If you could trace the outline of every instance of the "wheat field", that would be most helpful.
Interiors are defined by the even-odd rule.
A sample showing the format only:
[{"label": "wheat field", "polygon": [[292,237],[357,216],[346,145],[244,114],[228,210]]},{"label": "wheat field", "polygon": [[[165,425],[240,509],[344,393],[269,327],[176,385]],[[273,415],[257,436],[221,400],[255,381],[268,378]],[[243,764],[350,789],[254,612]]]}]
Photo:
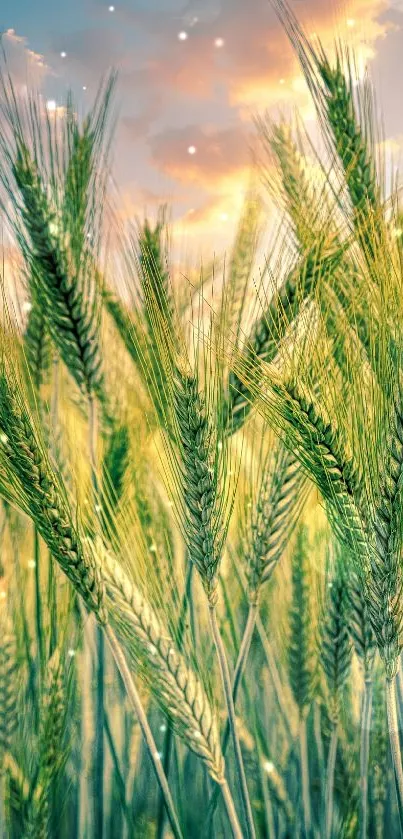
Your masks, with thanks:
[{"label": "wheat field", "polygon": [[[397,169],[387,179],[371,82],[357,83],[354,55],[340,42],[329,52],[308,40],[286,2],[275,0],[277,12],[297,54],[316,109],[322,140],[315,151],[301,118],[273,122],[266,114],[257,116],[260,151],[229,253],[221,260],[212,257],[182,273],[173,270],[168,209],[129,225],[121,223],[111,167],[116,75],[104,79],[89,112],[79,119],[71,94],[60,114],[49,114],[35,91],[19,96],[3,54],[0,79],[0,213],[8,257],[2,259],[2,312],[0,335],[0,835],[6,839],[191,839],[197,837],[337,839],[399,837],[403,828],[403,774],[401,744],[403,713],[403,222]],[[266,225],[267,199],[276,207],[275,223]]]}]

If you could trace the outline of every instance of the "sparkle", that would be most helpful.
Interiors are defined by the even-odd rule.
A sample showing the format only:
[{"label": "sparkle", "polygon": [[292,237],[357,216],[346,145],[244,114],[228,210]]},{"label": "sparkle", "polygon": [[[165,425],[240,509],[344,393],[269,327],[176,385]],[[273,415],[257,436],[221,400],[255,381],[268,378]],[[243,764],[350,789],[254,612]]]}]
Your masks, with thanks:
[{"label": "sparkle", "polygon": [[269,774],[270,774],[274,771],[275,767],[273,762],[269,761],[265,761],[263,765],[264,770]]},{"label": "sparkle", "polygon": [[196,152],[196,147],[194,145],[190,145],[187,150],[190,155],[194,155]]},{"label": "sparkle", "polygon": [[167,727],[165,723],[161,724],[159,728],[160,732],[164,733],[167,729]]},{"label": "sparkle", "polygon": [[215,47],[220,48],[224,46],[224,39],[221,37],[217,37],[214,42]]},{"label": "sparkle", "polygon": [[184,41],[188,39],[188,34],[186,31],[182,31],[178,33],[178,38],[180,41]]},{"label": "sparkle", "polygon": [[87,90],[87,86],[85,85],[82,87],[83,91],[86,91]]},{"label": "sparkle", "polygon": [[70,658],[74,658],[76,654],[76,650],[72,648],[71,647],[68,651],[68,655]]},{"label": "sparkle", "polygon": [[33,560],[29,560],[27,564],[27,567],[30,569],[35,569],[36,565],[35,561]]},{"label": "sparkle", "polygon": [[355,19],[349,18],[346,21],[347,27],[352,28],[354,27],[356,22]]},{"label": "sparkle", "polygon": [[157,546],[155,544],[151,544],[149,548],[150,552],[155,553],[157,552]]},{"label": "sparkle", "polygon": [[109,12],[113,12],[115,11],[115,7],[114,5],[110,5],[108,8]]},{"label": "sparkle", "polygon": [[101,512],[102,508],[101,505],[97,504],[95,506],[95,510],[97,513]]},{"label": "sparkle", "polygon": [[1,435],[0,433],[0,442],[4,444],[6,444],[8,442],[8,438],[6,434],[2,433]]},{"label": "sparkle", "polygon": [[159,761],[162,759],[163,755],[163,753],[161,752],[157,752],[154,754],[154,758]]},{"label": "sparkle", "polygon": [[55,112],[57,107],[56,104],[55,100],[48,100],[46,104],[47,110],[50,112]]},{"label": "sparkle", "polygon": [[282,77],[279,81],[280,86],[281,85],[284,85],[285,83],[285,79],[283,78]]},{"label": "sparkle", "polygon": [[220,214],[220,219],[223,221],[227,221],[228,219],[228,214],[224,212]]},{"label": "sparkle", "polygon": [[61,51],[60,54],[61,58],[63,58],[63,59],[67,57],[67,53],[65,51]]},{"label": "sparkle", "polygon": [[0,593],[0,597],[1,599],[5,599],[6,597],[7,596],[5,591],[3,589]]},{"label": "sparkle", "polygon": [[32,310],[32,306],[31,302],[27,301],[25,301],[22,305],[22,311],[26,313],[28,313]]}]

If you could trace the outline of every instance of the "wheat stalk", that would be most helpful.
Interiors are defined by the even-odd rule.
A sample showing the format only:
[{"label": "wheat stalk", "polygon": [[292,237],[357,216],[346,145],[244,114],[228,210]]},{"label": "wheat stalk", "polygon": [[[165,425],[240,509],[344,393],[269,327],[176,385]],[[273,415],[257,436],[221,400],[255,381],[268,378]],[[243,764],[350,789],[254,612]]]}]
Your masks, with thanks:
[{"label": "wheat stalk", "polygon": [[373,691],[372,674],[376,649],[376,640],[371,626],[368,603],[364,593],[362,583],[356,573],[352,572],[348,584],[349,612],[349,629],[356,653],[361,663],[364,674],[364,691],[361,716],[360,758],[361,813],[361,834],[363,838],[367,836],[368,828],[368,771],[370,751],[370,735],[372,712],[372,695]]},{"label": "wheat stalk", "polygon": [[321,641],[320,652],[320,661],[326,680],[329,697],[329,714],[332,725],[327,767],[326,780],[325,834],[328,839],[332,836],[334,776],[338,739],[338,729],[340,712],[341,694],[349,674],[351,663],[351,646],[347,627],[348,623],[348,602],[344,574],[339,560],[336,573],[331,582],[320,630]]},{"label": "wheat stalk", "polygon": [[292,555],[292,602],[290,612],[290,631],[288,647],[288,669],[290,686],[299,711],[300,723],[299,732],[302,790],[305,831],[308,836],[311,830],[310,780],[308,758],[306,723],[306,717],[315,692],[316,683],[316,665],[314,651],[313,618],[309,593],[309,583],[307,561],[308,540],[306,528],[302,524],[298,529],[294,549]]}]

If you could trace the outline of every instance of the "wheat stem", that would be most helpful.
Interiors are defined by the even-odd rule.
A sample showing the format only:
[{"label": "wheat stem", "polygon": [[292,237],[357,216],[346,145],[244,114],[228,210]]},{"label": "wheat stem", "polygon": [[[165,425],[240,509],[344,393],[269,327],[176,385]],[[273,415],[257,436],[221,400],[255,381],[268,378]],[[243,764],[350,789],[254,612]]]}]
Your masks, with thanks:
[{"label": "wheat stem", "polygon": [[403,777],[402,762],[399,733],[399,728],[396,701],[396,677],[386,679],[386,694],[387,714],[390,744],[393,763],[395,776],[397,799],[400,824],[403,829]]},{"label": "wheat stem", "polygon": [[162,767],[158,751],[139,695],[133,679],[131,675],[124,655],[115,634],[110,625],[107,625],[104,630],[108,640],[112,653],[126,689],[128,697],[137,717],[151,762],[164,799],[167,812],[175,839],[184,839],[180,826],[175,807],[164,771]]},{"label": "wheat stem", "polygon": [[[104,831],[104,823],[103,819],[104,805],[104,707],[105,700],[104,693],[104,676],[105,664],[104,637],[100,626],[95,626],[96,644],[96,686],[95,709],[95,740],[94,773],[94,839],[103,839]],[[88,429],[89,437],[89,452],[93,493],[93,500],[95,507],[95,513],[97,517],[98,476],[97,453],[97,405],[93,393],[88,399],[89,415]]]},{"label": "wheat stem", "polygon": [[294,733],[291,726],[287,709],[287,703],[281,679],[271,645],[260,616],[257,616],[256,624],[262,646],[265,656],[279,710],[283,721],[288,740],[291,742],[294,738]]},{"label": "wheat stem", "polygon": [[39,671],[42,679],[44,673],[45,660],[44,643],[43,623],[42,610],[42,600],[40,580],[40,551],[39,534],[35,525],[34,528],[33,536],[34,544],[34,561],[35,597],[35,617],[37,641],[37,650],[39,666]]},{"label": "wheat stem", "polygon": [[222,792],[223,798],[225,804],[226,810],[231,826],[234,838],[235,839],[243,839],[243,835],[236,812],[234,804],[227,781],[225,779],[224,782],[220,784],[220,788]]},{"label": "wheat stem", "polygon": [[2,825],[5,829],[7,823],[6,819],[7,819],[6,794],[6,775],[4,771],[0,771],[0,828]]},{"label": "wheat stem", "polygon": [[[236,705],[239,689],[249,653],[258,612],[258,604],[254,602],[250,604],[248,615],[235,667],[232,683],[232,695],[234,706]],[[226,725],[224,732],[222,744],[222,748],[223,756],[225,757],[230,731],[230,724],[228,719]]]},{"label": "wheat stem", "polygon": [[130,830],[132,835],[134,834],[136,829],[133,818],[126,799],[126,784],[120,765],[115,742],[112,733],[107,713],[105,715],[105,732],[112,760],[114,772],[115,772],[121,805],[124,816],[127,826]]},{"label": "wheat stem", "polygon": [[316,745],[317,757],[319,765],[321,778],[325,775],[325,761],[322,735],[321,714],[321,707],[318,701],[314,700],[313,707],[313,718],[314,736]]},{"label": "wheat stem", "polygon": [[[257,602],[252,602],[249,607],[248,615],[236,662],[232,684],[232,696],[235,708],[239,689],[246,664],[252,639],[259,607]],[[210,828],[212,828],[212,823],[218,802],[220,787],[216,787],[210,800],[208,817]],[[227,719],[222,740],[222,753],[225,758],[231,731],[229,719]]]},{"label": "wheat stem", "polygon": [[[51,555],[49,551],[48,558],[48,605],[50,616],[49,657],[51,657],[57,646],[58,636],[57,593],[56,569]],[[54,460],[56,463],[56,458],[59,403],[59,369],[60,367],[58,355],[55,354],[52,362],[52,389],[50,415],[51,431],[51,452]]]},{"label": "wheat stem", "polygon": [[249,605],[248,615],[235,667],[233,679],[232,692],[234,704],[235,706],[240,685],[247,661],[254,631],[259,607],[257,602],[254,602]]},{"label": "wheat stem", "polygon": [[371,676],[370,675],[365,678],[361,720],[360,759],[360,777],[361,799],[361,835],[362,839],[367,839],[368,827],[368,774],[370,743],[370,735],[372,712],[372,707],[373,685]]},{"label": "wheat stem", "polygon": [[332,833],[333,816],[334,796],[334,777],[337,752],[338,738],[338,725],[336,721],[332,726],[326,773],[326,791],[325,814],[325,833],[326,839],[331,839]]},{"label": "wheat stem", "polygon": [[307,737],[307,722],[305,714],[300,716],[299,732],[300,764],[301,773],[303,810],[305,833],[306,839],[310,838],[312,826],[311,808],[310,789],[310,782]]},{"label": "wheat stem", "polygon": [[[187,562],[185,584],[178,624],[177,643],[179,652],[181,652],[187,611],[190,600],[193,571],[194,566],[189,557],[187,557]],[[169,774],[173,748],[174,746],[174,731],[170,719],[167,717],[167,730],[163,747],[164,761],[163,765],[165,774],[169,779]],[[163,839],[165,815],[164,803],[161,796],[157,825],[157,831],[156,833],[157,839]],[[220,789],[217,785],[216,790]],[[225,756],[225,751],[222,755]]]},{"label": "wheat stem", "polygon": [[226,653],[218,625],[216,609],[214,605],[209,602],[209,616],[212,635],[218,659],[223,689],[234,747],[237,772],[238,776],[247,828],[247,833],[250,839],[255,839],[255,832],[251,807],[247,785],[241,749],[236,726],[236,720],[234,704],[232,694],[231,680]]}]

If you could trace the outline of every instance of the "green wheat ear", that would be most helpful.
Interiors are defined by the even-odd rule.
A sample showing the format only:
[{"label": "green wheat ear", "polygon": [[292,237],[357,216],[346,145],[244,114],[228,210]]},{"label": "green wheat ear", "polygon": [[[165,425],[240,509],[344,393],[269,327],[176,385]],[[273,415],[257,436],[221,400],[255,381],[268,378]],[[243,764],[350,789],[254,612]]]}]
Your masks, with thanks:
[{"label": "green wheat ear", "polygon": [[203,398],[199,390],[197,379],[189,372],[184,372],[179,366],[176,371],[173,387],[173,399],[178,428],[178,439],[183,466],[182,470],[183,490],[186,503],[184,514],[186,521],[186,533],[189,544],[190,558],[197,568],[210,603],[215,601],[218,582],[218,570],[221,557],[222,539],[217,512],[220,502],[217,470],[212,458],[216,443]]},{"label": "green wheat ear", "polygon": [[348,629],[349,623],[349,606],[345,575],[339,560],[336,566],[335,574],[329,583],[325,601],[323,614],[320,626],[320,662],[326,681],[329,705],[329,715],[332,722],[336,723],[340,716],[342,693],[350,672],[351,662],[351,646]]},{"label": "green wheat ear", "polygon": [[228,340],[237,347],[241,330],[242,320],[249,294],[253,289],[253,272],[255,264],[257,250],[262,237],[262,226],[263,204],[256,190],[250,187],[246,196],[239,220],[234,240],[228,260],[224,267],[224,281],[222,298],[217,316],[218,329],[223,341]]},{"label": "green wheat ear", "polygon": [[336,64],[332,67],[325,54],[318,57],[318,70],[325,86],[325,96],[326,110],[329,124],[333,132],[336,148],[340,158],[358,223],[358,232],[362,235],[362,221],[368,221],[369,208],[376,211],[379,204],[379,194],[372,154],[357,118],[350,81],[342,70],[340,54],[337,55]]},{"label": "green wheat ear", "polygon": [[39,761],[37,778],[35,788],[33,792],[25,835],[29,839],[46,838],[49,834],[49,798],[53,782],[57,778],[66,759],[66,748],[63,742],[66,707],[65,691],[59,653],[56,651],[48,663],[47,680],[44,699],[44,706],[42,710],[39,738]]},{"label": "green wheat ear", "polygon": [[12,746],[12,738],[18,723],[18,695],[17,670],[17,642],[11,620],[4,609],[0,614],[0,776],[5,766],[5,759]]},{"label": "green wheat ear", "polygon": [[[292,137],[289,126],[283,123],[274,126],[269,120],[260,120],[258,124],[264,140],[274,153],[281,173],[281,188],[288,217],[295,235],[298,248],[301,253],[312,245],[321,233],[324,214],[330,221],[329,228],[333,233],[335,242],[345,240],[338,229],[336,209],[332,190],[327,173],[323,173],[324,184],[320,188],[316,188],[309,179],[305,161]],[[360,273],[354,266],[347,252],[345,257],[338,268],[328,278],[328,282],[321,282],[317,288],[316,302],[320,308],[333,349],[333,356],[340,369],[347,378],[351,361],[348,351],[344,346],[346,341],[359,340],[369,359],[371,355],[368,333],[368,320],[371,316],[369,290]],[[272,189],[271,184],[272,179],[268,173],[266,177],[268,189]]]},{"label": "green wheat ear", "polygon": [[156,225],[153,228],[147,218],[139,231],[139,256],[140,278],[146,302],[144,313],[148,323],[149,336],[151,337],[155,326],[152,315],[152,307],[146,304],[154,301],[160,309],[162,320],[168,324],[172,322],[174,309],[167,264],[167,256],[164,250],[163,235],[167,232],[165,218],[165,208],[161,208]]},{"label": "green wheat ear", "polygon": [[47,457],[16,382],[10,382],[3,369],[0,375],[0,428],[3,436],[0,448],[1,486],[2,492],[31,518],[50,550],[52,555],[84,600],[89,610],[93,611],[101,622],[105,621],[104,590],[98,564],[90,552],[86,551],[75,526],[65,491],[61,487]]},{"label": "green wheat ear", "polygon": [[258,495],[252,517],[250,543],[247,551],[248,573],[248,593],[250,602],[258,602],[261,587],[271,576],[285,549],[301,510],[306,493],[307,481],[294,456],[280,443],[275,454],[270,453],[262,469],[262,476]]},{"label": "green wheat ear", "polygon": [[380,497],[375,513],[374,522],[377,553],[372,557],[368,604],[370,618],[380,654],[385,663],[388,679],[397,673],[399,657],[403,643],[403,615],[400,605],[400,601],[403,589],[403,577],[400,559],[400,549],[399,535],[401,531],[402,516],[403,430],[403,385],[400,377],[395,391],[391,414],[389,445],[383,469]]},{"label": "green wheat ear", "polygon": [[47,381],[51,365],[52,356],[51,343],[45,315],[38,301],[35,289],[31,287],[31,307],[24,335],[24,346],[30,374],[35,387],[38,393],[41,385]]},{"label": "green wheat ear", "polygon": [[[353,92],[353,70],[347,49],[344,56],[341,50],[337,47],[335,64],[331,64],[323,48],[313,46],[305,36],[295,15],[285,0],[272,0],[298,57],[316,106],[324,137],[331,149],[337,153],[351,202],[355,232],[366,256],[374,257],[374,242],[379,243],[383,221],[380,202],[380,193],[371,142],[371,134],[374,128],[372,114],[366,101],[360,101],[359,91],[355,99]],[[343,57],[346,58],[347,70],[343,68]]]},{"label": "green wheat ear", "polygon": [[[301,258],[297,267],[293,268],[284,280],[274,292],[266,310],[254,325],[246,342],[242,360],[243,365],[248,365],[258,373],[263,362],[268,363],[272,362],[278,353],[281,342],[286,335],[289,328],[298,316],[310,295],[314,292],[319,282],[332,273],[341,260],[343,249],[337,248],[326,251],[323,243],[316,243]],[[228,433],[233,433],[243,425],[253,402],[253,392],[236,372],[231,372],[229,385],[230,393],[226,413],[228,425]]]},{"label": "green wheat ear", "polygon": [[347,583],[350,611],[350,618],[349,629],[356,653],[362,665],[365,676],[371,673],[376,651],[376,640],[372,628],[370,618],[370,612],[362,581],[354,570],[351,569]]},{"label": "green wheat ear", "polygon": [[80,259],[86,245],[87,219],[89,192],[93,171],[94,145],[95,138],[91,128],[91,121],[87,118],[81,132],[75,121],[72,123],[71,130],[72,137],[70,141],[71,147],[64,183],[63,218],[65,230],[69,233],[71,251],[73,256],[76,273],[80,268]]},{"label": "green wheat ear", "polygon": [[316,665],[313,616],[310,593],[311,589],[308,571],[308,551],[309,545],[307,528],[302,524],[297,531],[296,539],[292,554],[292,599],[290,611],[290,631],[288,651],[288,668],[291,689],[301,717],[305,715],[313,699],[316,683]]},{"label": "green wheat ear", "polygon": [[103,381],[98,333],[98,314],[93,300],[88,300],[84,295],[75,276],[71,276],[68,255],[59,235],[53,232],[53,227],[57,228],[57,222],[49,204],[39,172],[26,146],[19,145],[13,171],[22,200],[20,210],[25,226],[27,238],[24,250],[31,268],[37,298],[45,315],[49,332],[64,361],[80,388],[90,394],[101,394]]}]

